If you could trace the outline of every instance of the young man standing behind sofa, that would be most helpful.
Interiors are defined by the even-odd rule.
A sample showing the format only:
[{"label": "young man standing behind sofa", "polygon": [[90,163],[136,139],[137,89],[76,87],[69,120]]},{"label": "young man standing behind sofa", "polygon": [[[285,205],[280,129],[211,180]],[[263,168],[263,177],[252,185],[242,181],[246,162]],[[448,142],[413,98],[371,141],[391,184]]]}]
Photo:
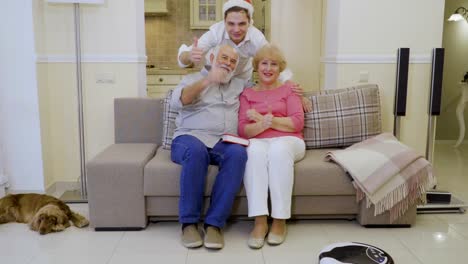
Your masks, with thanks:
[{"label": "young man standing behind sofa", "polygon": [[[171,106],[179,113],[176,119],[176,128],[171,147],[171,157],[172,161],[182,166],[180,181],[179,220],[182,225],[182,242],[185,247],[190,248],[203,246],[213,249],[221,249],[224,245],[222,230],[231,212],[233,203],[236,195],[240,190],[247,158],[245,147],[237,144],[223,143],[220,139],[224,133],[237,134],[237,118],[239,107],[239,95],[243,91],[246,81],[240,78],[232,78],[240,57],[233,47],[226,45],[216,47],[210,57],[211,69],[205,68],[198,73],[187,75],[173,92],[171,102]],[[198,226],[203,208],[204,194],[207,171],[210,164],[219,166],[219,170],[212,188],[210,205],[206,214],[204,224],[205,237],[203,241],[198,230]]]}]

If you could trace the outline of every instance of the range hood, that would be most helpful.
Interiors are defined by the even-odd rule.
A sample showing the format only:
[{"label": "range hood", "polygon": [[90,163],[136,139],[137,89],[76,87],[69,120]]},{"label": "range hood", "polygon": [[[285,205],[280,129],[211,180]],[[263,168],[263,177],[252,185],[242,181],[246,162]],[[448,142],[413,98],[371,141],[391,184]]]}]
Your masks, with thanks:
[{"label": "range hood", "polygon": [[167,0],[145,0],[144,3],[145,16],[163,16],[168,14],[167,4]]}]

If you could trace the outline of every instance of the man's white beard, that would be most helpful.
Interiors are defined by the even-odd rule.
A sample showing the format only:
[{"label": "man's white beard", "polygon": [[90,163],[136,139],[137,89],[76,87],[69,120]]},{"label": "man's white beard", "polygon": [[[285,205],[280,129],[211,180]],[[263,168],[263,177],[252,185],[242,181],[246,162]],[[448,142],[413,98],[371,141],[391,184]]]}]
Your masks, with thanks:
[{"label": "man's white beard", "polygon": [[222,81],[220,82],[224,84],[229,82],[233,76],[234,75],[234,71],[229,68],[228,67],[221,64],[222,65],[216,65],[216,67],[224,69],[228,71],[228,72],[225,76],[223,80],[220,80]]}]

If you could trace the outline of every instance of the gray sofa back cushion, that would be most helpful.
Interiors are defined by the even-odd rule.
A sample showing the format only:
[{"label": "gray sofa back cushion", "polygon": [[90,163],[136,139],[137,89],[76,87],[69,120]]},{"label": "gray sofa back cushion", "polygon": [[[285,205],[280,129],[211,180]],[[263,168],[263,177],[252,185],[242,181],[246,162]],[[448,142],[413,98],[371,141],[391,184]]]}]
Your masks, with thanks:
[{"label": "gray sofa back cushion", "polygon": [[159,145],[161,144],[162,132],[161,126],[162,122],[163,105],[161,99],[145,98],[116,98],[114,101],[114,124],[115,143],[154,143]]},{"label": "gray sofa back cushion", "polygon": [[312,101],[313,111],[305,114],[304,135],[304,139],[307,149],[337,147],[346,147],[381,133],[381,110],[378,86],[374,84],[367,84],[343,89],[331,90],[326,90],[305,94]]}]

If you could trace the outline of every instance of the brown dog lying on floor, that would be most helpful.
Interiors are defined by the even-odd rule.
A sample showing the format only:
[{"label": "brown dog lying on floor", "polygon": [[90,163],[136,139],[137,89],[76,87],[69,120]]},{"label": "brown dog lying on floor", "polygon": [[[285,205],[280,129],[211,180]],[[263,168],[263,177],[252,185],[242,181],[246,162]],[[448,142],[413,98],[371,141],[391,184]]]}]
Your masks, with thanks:
[{"label": "brown dog lying on floor", "polygon": [[61,231],[70,226],[69,220],[77,227],[81,228],[86,226],[90,223],[86,218],[74,212],[62,201],[54,197],[47,195],[29,193],[27,194],[22,194],[8,195],[0,200],[0,224],[11,222],[27,223],[31,230],[38,231],[41,235],[53,232]]}]

